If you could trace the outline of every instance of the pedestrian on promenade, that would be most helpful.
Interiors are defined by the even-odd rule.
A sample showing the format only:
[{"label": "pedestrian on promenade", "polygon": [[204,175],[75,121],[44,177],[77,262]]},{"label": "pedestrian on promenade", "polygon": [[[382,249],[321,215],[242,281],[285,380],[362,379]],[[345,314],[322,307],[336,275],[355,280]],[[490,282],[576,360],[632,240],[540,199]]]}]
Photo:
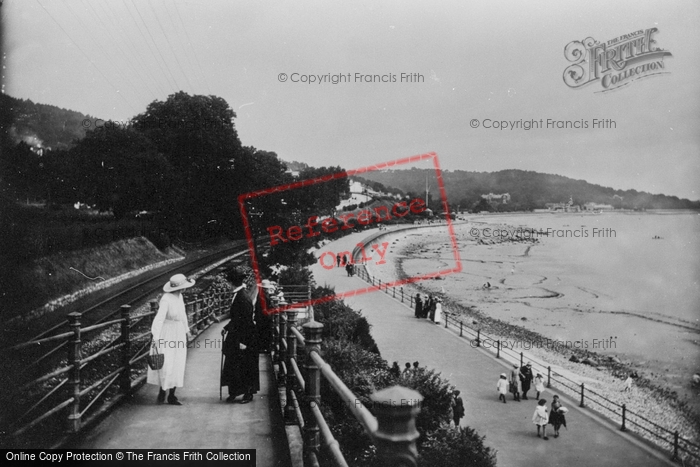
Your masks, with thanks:
[{"label": "pedestrian on promenade", "polygon": [[627,392],[631,391],[633,382],[632,374],[631,375],[630,373],[625,381],[625,386],[624,391]]},{"label": "pedestrian on promenade", "polygon": [[465,412],[463,401],[460,395],[460,391],[455,389],[451,403],[452,409],[453,420],[455,425],[455,429],[459,427],[461,418],[464,416]]},{"label": "pedestrian on promenade", "polygon": [[557,438],[559,437],[559,430],[562,425],[566,428],[566,423],[565,414],[569,410],[563,407],[559,399],[559,396],[555,395],[554,394],[549,417],[549,424],[553,425],[555,433],[554,437]]},{"label": "pedestrian on promenade", "polygon": [[527,393],[530,389],[533,378],[532,365],[529,361],[526,366],[525,364],[520,370],[520,376],[522,391],[522,399],[528,400]]},{"label": "pedestrian on promenade", "polygon": [[506,373],[502,373],[499,378],[497,385],[497,389],[499,393],[499,398],[505,405],[506,401],[506,394],[508,391],[508,386],[509,386]]},{"label": "pedestrian on promenade", "polygon": [[274,305],[273,297],[278,294],[276,284],[265,278],[260,285],[260,289],[258,293],[258,297],[255,303],[255,321],[257,324],[259,350],[268,354],[271,350],[273,338],[273,319],[271,314],[265,314],[262,305],[261,294],[264,295],[265,301],[268,307]]},{"label": "pedestrian on promenade", "polygon": [[431,299],[430,295],[426,294],[424,298],[424,303],[423,307],[422,318],[427,319],[429,315],[430,309],[432,305]]},{"label": "pedestrian on promenade", "polygon": [[409,373],[410,373],[411,369],[411,364],[410,362],[406,362],[405,365],[405,367],[402,373],[404,374]]},{"label": "pedestrian on promenade", "polygon": [[415,317],[419,319],[422,315],[423,311],[423,304],[419,293],[417,293],[415,299]]},{"label": "pedestrian on promenade", "polygon": [[539,400],[540,396],[540,395],[544,390],[544,383],[542,375],[538,373],[534,380],[535,384],[535,389],[537,393],[535,398]]},{"label": "pedestrian on promenade", "polygon": [[438,297],[435,301],[435,305],[433,317],[433,320],[435,324],[441,324],[442,310],[442,299]]},{"label": "pedestrian on promenade", "polygon": [[340,253],[339,255],[338,253],[336,258],[337,262],[337,267],[340,267],[341,259]]},{"label": "pedestrian on promenade", "polygon": [[[545,440],[549,439],[546,434],[546,428],[549,421],[549,417],[547,412],[546,401],[545,399],[540,399],[536,408],[533,415],[532,421],[537,427],[537,436],[541,437]],[[542,437],[540,434],[540,427],[542,430]]]},{"label": "pedestrian on promenade", "polygon": [[254,305],[253,301],[256,297],[257,288],[255,288],[252,299],[247,292],[245,283],[246,275],[242,271],[234,270],[229,275],[228,279],[235,287],[234,292],[235,296],[230,308],[230,320],[224,328],[226,335],[222,349],[225,359],[221,379],[221,386],[228,386],[229,396],[226,401],[233,402],[240,395],[244,396],[239,402],[243,404],[253,401],[253,394],[260,390],[258,360],[258,348],[257,344],[258,332],[256,326]]},{"label": "pedestrian on promenade", "polygon": [[346,272],[348,277],[351,277],[352,275],[352,265],[348,263],[346,263],[345,266]]},{"label": "pedestrian on promenade", "polygon": [[519,365],[514,363],[511,371],[510,382],[510,391],[513,395],[515,401],[520,401],[520,395],[521,387]]},{"label": "pedestrian on promenade", "polygon": [[345,265],[349,264],[349,263],[347,255],[343,255],[342,260],[342,264],[347,264]]},{"label": "pedestrian on promenade", "polygon": [[152,322],[151,330],[155,347],[164,357],[163,367],[159,370],[153,370],[149,367],[147,375],[147,383],[160,386],[157,402],[161,405],[166,399],[166,391],[170,390],[166,401],[171,405],[183,405],[175,396],[176,388],[183,387],[187,353],[187,344],[192,337],[189,331],[189,327],[182,290],[194,286],[194,280],[189,280],[182,274],[175,274],[163,287],[164,293],[159,302],[159,308]]},{"label": "pedestrian on promenade", "polygon": [[435,299],[436,298],[431,295],[429,296],[428,319],[434,322],[434,318],[436,309],[436,303]]}]

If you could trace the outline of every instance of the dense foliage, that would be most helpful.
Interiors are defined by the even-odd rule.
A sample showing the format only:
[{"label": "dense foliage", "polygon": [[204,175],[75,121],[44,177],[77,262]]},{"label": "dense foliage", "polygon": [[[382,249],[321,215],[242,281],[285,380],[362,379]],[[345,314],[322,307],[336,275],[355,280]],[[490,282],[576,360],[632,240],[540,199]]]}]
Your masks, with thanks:
[{"label": "dense foliage", "polygon": [[[617,190],[562,176],[521,170],[504,170],[492,173],[457,170],[445,171],[441,172],[450,209],[475,210],[475,204],[482,200],[481,195],[492,193],[496,194],[509,193],[512,200],[506,204],[498,204],[493,208],[503,211],[526,211],[538,208],[545,208],[547,203],[566,203],[572,198],[574,204],[580,205],[590,202],[612,205],[616,208],[635,209],[700,209],[700,202],[669,196],[629,190]],[[435,192],[435,171],[431,169],[414,169],[408,170],[374,171],[363,174],[366,179],[407,191],[420,193],[425,191],[426,179],[433,181],[431,193]],[[431,208],[435,208],[440,202],[434,194]]]},{"label": "dense foliage", "polygon": [[[33,111],[26,110],[27,103],[4,96],[10,105],[0,115],[3,126],[0,163],[2,174],[0,189],[8,199],[31,199],[44,201],[49,205],[70,205],[80,202],[114,215],[117,220],[145,211],[151,213],[161,228],[166,229],[171,237],[193,240],[222,235],[240,236],[244,230],[239,207],[239,195],[291,183],[295,181],[344,173],[341,167],[304,168],[296,179],[275,153],[241,145],[234,123],[236,114],[224,99],[214,96],[189,95],[178,91],[163,101],[155,101],[128,122],[103,122],[96,127],[88,120],[90,129],[69,133],[76,138],[70,148],[65,144],[51,150],[40,143],[40,137],[23,137],[47,125],[58,125],[54,119],[35,115],[41,107],[32,104]],[[262,196],[251,199],[247,207],[258,222],[266,225],[299,223],[310,215],[332,214],[332,208],[340,202],[341,194],[347,191],[347,178],[341,177],[334,180],[284,192],[281,196]]]},{"label": "dense foliage", "polygon": [[10,138],[16,142],[23,141],[28,144],[37,145],[54,149],[68,149],[72,144],[74,140],[81,139],[85,134],[86,126],[83,122],[87,119],[91,126],[95,118],[76,111],[65,109],[50,105],[35,103],[30,100],[14,98],[4,93],[0,93],[0,106],[3,116],[3,129]]}]

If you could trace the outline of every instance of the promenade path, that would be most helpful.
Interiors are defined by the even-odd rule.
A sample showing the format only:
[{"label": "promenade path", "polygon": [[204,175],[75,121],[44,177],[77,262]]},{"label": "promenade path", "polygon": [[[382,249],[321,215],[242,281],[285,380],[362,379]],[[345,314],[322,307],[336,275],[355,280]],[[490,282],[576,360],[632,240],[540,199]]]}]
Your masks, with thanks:
[{"label": "promenade path", "polygon": [[[156,405],[157,386],[145,384],[127,403],[121,405],[77,443],[76,448],[94,449],[256,449],[257,467],[285,467],[291,465],[289,450],[271,363],[268,355],[260,354],[260,377],[261,389],[250,404],[227,403],[219,400],[219,377],[221,360],[220,341],[224,322],[215,324],[198,336],[188,351],[185,379],[185,386],[177,390],[176,394],[184,406]],[[227,388],[223,388],[223,399],[227,398]]]},{"label": "promenade path", "polygon": [[[554,438],[551,424],[548,428],[549,441],[536,437],[536,428],[531,421],[536,404],[533,390],[529,401],[514,402],[510,393],[506,405],[499,401],[496,386],[499,374],[510,370],[508,364],[484,350],[470,347],[469,342],[453,332],[424,319],[416,319],[411,309],[383,292],[376,291],[344,299],[346,303],[363,314],[372,326],[371,331],[383,358],[389,362],[398,361],[402,369],[405,362],[419,361],[422,366],[438,371],[462,392],[466,413],[460,425],[475,428],[480,435],[485,435],[485,444],[497,450],[498,467],[593,466],[657,466],[672,465],[667,456],[629,434],[620,432],[619,427],[585,409],[580,409],[576,402],[560,394],[563,405],[570,409],[567,415],[568,430],[562,427],[559,438]],[[350,278],[342,267],[326,270],[317,263],[312,268],[316,284],[332,286],[338,294],[366,287],[366,283],[357,276]],[[350,235],[324,246],[318,253],[350,251],[369,234],[365,232]],[[553,393],[547,388],[542,396],[550,406]]]}]

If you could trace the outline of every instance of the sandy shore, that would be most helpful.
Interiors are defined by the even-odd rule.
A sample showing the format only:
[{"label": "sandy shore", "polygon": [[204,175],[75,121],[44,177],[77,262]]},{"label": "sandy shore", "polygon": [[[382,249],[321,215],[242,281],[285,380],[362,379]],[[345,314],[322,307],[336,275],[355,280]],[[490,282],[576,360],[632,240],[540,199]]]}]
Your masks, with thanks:
[{"label": "sandy shore", "polygon": [[[455,225],[455,234],[463,271],[406,287],[407,291],[444,295],[446,311],[462,314],[470,323],[474,321],[489,334],[508,341],[517,351],[525,350],[540,359],[565,368],[581,376],[591,388],[662,425],[697,438],[700,401],[697,389],[691,387],[690,380],[700,361],[700,352],[697,341],[700,330],[691,320],[658,312],[641,311],[620,305],[622,301],[613,288],[606,286],[604,274],[562,252],[557,244],[546,238],[496,238],[474,237],[471,228],[512,229],[523,226],[508,221],[522,222],[523,216],[516,218],[482,216]],[[381,238],[390,245],[385,264],[368,263],[369,270],[384,282],[415,276],[453,267],[457,264],[445,224],[434,228],[400,232]],[[606,368],[599,369],[567,361],[573,352],[581,356],[581,350],[594,353],[600,361],[606,360]],[[641,377],[632,392],[622,392],[626,372],[635,370]],[[534,342],[541,339],[561,342],[538,347]]]}]

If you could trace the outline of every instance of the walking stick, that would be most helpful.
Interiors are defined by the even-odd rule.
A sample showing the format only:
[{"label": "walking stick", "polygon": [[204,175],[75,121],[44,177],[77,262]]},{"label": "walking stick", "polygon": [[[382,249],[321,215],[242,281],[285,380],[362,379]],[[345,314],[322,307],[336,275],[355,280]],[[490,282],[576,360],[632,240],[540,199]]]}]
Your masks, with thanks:
[{"label": "walking stick", "polygon": [[221,331],[222,337],[221,356],[220,377],[219,382],[220,402],[222,399],[222,385],[221,385],[223,377],[224,359],[223,347],[223,343],[225,339],[225,335],[226,333],[225,329],[222,329]]}]

